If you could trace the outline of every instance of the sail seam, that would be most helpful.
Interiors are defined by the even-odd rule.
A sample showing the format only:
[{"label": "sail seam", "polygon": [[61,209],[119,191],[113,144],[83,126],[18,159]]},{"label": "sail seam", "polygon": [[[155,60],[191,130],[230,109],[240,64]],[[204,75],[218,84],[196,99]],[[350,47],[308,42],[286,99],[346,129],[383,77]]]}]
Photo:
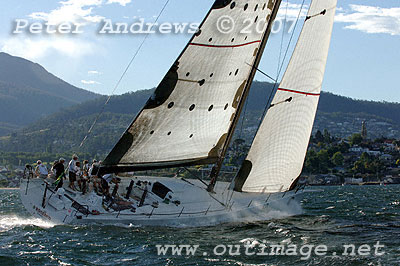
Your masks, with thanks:
[{"label": "sail seam", "polygon": [[280,91],[284,91],[294,93],[306,95],[311,96],[320,96],[320,93],[312,93],[300,91],[287,89],[279,88],[278,90]]},{"label": "sail seam", "polygon": [[232,48],[245,46],[261,42],[261,40],[257,40],[257,41],[250,42],[236,45],[212,45],[206,44],[194,43],[190,43],[190,45],[197,46],[205,47],[216,48]]}]

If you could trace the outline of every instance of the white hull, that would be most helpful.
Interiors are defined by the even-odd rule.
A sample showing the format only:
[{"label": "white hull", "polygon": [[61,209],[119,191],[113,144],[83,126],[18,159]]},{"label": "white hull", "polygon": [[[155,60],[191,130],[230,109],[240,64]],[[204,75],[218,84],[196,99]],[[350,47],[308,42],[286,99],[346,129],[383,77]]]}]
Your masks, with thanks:
[{"label": "white hull", "polygon": [[[179,199],[180,204],[166,203],[150,192],[143,206],[137,207],[135,213],[131,209],[119,211],[105,207],[102,201],[102,197],[93,192],[83,195],[79,192],[66,191],[64,197],[53,193],[52,186],[47,190],[45,198],[46,183],[41,179],[21,180],[20,194],[22,202],[27,210],[34,216],[50,221],[56,224],[86,224],[91,223],[130,224],[134,226],[158,226],[181,227],[194,227],[215,225],[223,223],[249,222],[260,221],[302,214],[300,203],[303,191],[271,194],[242,193],[234,192],[228,189],[229,184],[224,182],[218,182],[215,188],[216,193],[210,194],[204,190],[205,186],[196,180],[189,180],[190,184],[182,180],[167,178],[139,177],[141,181],[159,182],[171,189],[175,198]],[[130,180],[123,180],[118,191],[119,196],[126,193]],[[78,211],[79,205],[71,206],[74,200],[91,212],[95,210],[95,214]],[[129,199],[133,204],[137,204],[139,200]],[[158,201],[158,207],[152,207],[154,201]]]}]

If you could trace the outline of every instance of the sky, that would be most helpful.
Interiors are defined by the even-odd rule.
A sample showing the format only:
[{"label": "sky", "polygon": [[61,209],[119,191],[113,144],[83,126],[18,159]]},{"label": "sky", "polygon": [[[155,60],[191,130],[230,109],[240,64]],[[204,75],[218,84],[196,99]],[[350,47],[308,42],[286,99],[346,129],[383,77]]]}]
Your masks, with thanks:
[{"label": "sky", "polygon": [[[75,86],[101,94],[119,94],[157,86],[192,35],[185,29],[185,33],[169,34],[126,34],[99,34],[108,23],[151,23],[156,20],[167,0],[65,0],[61,1],[39,0],[0,1],[0,51],[19,56],[40,64],[50,72]],[[400,0],[338,0],[338,4],[331,45],[323,87],[324,91],[359,99],[379,101],[400,102]],[[288,56],[282,63],[281,49],[292,51],[295,42],[289,43],[291,26],[300,12],[302,18],[294,31],[295,41],[311,0],[306,0],[302,11],[300,7],[303,0],[283,0],[275,29],[269,40],[259,69],[276,78],[278,66],[287,64]],[[177,23],[181,25],[201,22],[214,0],[170,0],[157,21],[161,23]],[[75,33],[54,34],[51,27],[49,33],[36,29],[37,33],[28,33],[27,28],[38,21],[40,25],[68,23],[79,26]],[[117,88],[116,84],[145,37],[146,39],[126,74]],[[264,75],[256,74],[256,80],[269,81]]]}]

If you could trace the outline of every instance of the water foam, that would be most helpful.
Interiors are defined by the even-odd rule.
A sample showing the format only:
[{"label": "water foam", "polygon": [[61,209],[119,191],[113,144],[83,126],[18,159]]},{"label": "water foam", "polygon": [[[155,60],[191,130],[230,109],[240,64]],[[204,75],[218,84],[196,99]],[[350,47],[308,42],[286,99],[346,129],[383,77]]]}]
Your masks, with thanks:
[{"label": "water foam", "polygon": [[42,228],[51,228],[55,226],[55,224],[38,218],[27,218],[19,217],[15,215],[10,215],[8,216],[0,216],[0,232],[6,231],[12,229],[16,227],[35,226]]}]

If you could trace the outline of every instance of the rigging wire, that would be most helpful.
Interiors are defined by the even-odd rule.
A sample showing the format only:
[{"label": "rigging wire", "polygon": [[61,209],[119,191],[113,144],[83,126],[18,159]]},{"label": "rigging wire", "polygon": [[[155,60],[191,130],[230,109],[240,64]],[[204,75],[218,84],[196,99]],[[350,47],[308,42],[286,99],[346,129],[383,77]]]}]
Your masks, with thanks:
[{"label": "rigging wire", "polygon": [[260,73],[271,80],[275,82],[277,82],[277,80],[273,78],[263,71],[256,67],[251,65],[252,64],[246,63],[247,65],[254,68]]},{"label": "rigging wire", "polygon": [[[282,29],[282,33],[281,40],[279,56],[277,68],[277,76],[278,74],[277,81],[279,77],[279,71],[281,62],[282,52],[283,45],[286,25],[287,21],[287,17],[288,11],[289,0],[287,0],[286,3],[286,7],[285,16],[284,25]],[[283,60],[282,63],[283,65]]]},{"label": "rigging wire", "polygon": [[104,112],[106,107],[109,102],[125,76],[134,61],[148,38],[154,26],[158,21],[161,16],[165,10],[170,1],[171,0],[166,0],[166,1],[163,7],[154,21],[150,29],[146,34],[141,43],[135,52],[126,68],[125,69],[120,78],[114,87],[112,93],[109,95],[100,112],[95,119],[93,123],[89,129],[86,135],[82,141],[79,147],[81,148],[91,133],[94,127],[101,116]]},{"label": "rigging wire", "polygon": [[277,80],[279,79],[279,76],[282,71],[284,64],[284,62],[287,56],[290,46],[291,43],[294,36],[295,31],[297,27],[301,14],[304,6],[305,0],[303,0],[302,4],[297,17],[295,25],[292,32],[291,36],[289,40],[289,42],[284,55],[281,66],[279,70]]},{"label": "rigging wire", "polygon": [[[278,71],[276,81],[270,94],[268,99],[267,104],[264,109],[263,113],[260,120],[258,128],[260,128],[264,117],[265,117],[267,111],[268,111],[272,97],[278,86],[278,80],[281,73],[284,65],[284,61],[285,61],[291,44],[301,15],[304,6],[305,0],[303,0],[297,17],[295,25],[291,34],[284,56],[282,60],[282,64],[281,65],[279,61],[278,64]],[[281,48],[283,45],[283,43],[281,43]]]},{"label": "rigging wire", "polygon": [[195,174],[186,167],[183,167],[183,169],[184,169],[191,175],[197,179],[203,184],[207,187],[209,185],[203,181],[200,177]]}]

